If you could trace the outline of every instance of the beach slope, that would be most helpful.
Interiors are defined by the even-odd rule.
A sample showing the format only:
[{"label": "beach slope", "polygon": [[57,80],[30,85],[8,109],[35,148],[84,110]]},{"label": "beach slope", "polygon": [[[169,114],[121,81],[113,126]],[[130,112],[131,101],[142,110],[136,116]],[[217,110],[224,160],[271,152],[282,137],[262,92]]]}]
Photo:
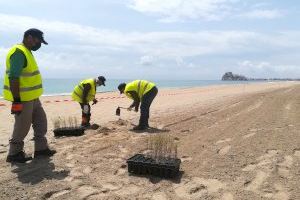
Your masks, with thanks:
[{"label": "beach slope", "polygon": [[[239,199],[287,199],[300,199],[300,84],[296,82],[276,82],[238,85],[214,86],[184,89],[161,90],[152,107],[150,125],[155,127],[144,133],[138,133],[128,130],[138,122],[138,113],[122,111],[120,117],[115,116],[115,107],[129,105],[130,101],[116,93],[101,93],[97,95],[99,103],[92,107],[92,121],[100,125],[98,130],[88,130],[84,136],[55,139],[53,136],[51,120],[58,116],[64,117],[75,116],[80,120],[80,107],[67,96],[55,97],[43,97],[41,100],[47,113],[49,124],[48,138],[51,146],[59,152],[52,158],[35,160],[29,163],[12,166],[5,162],[8,140],[12,130],[13,118],[9,113],[9,104],[4,101],[0,101],[5,106],[0,106],[0,199],[138,199],[169,200],[206,199],[222,199],[226,200]],[[178,157],[182,160],[180,176],[175,179],[167,180],[149,176],[132,176],[127,173],[126,160],[136,153],[143,153],[147,149],[146,140],[149,134],[168,133],[175,137],[178,147]],[[25,149],[27,153],[33,153],[32,130],[26,139]]]}]

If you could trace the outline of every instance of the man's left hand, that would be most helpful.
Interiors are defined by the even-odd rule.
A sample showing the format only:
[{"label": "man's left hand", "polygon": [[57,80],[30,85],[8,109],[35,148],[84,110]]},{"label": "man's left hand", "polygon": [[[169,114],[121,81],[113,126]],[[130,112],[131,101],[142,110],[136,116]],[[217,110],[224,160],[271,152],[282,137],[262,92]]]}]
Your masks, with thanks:
[{"label": "man's left hand", "polygon": [[98,100],[97,99],[93,99],[93,101],[92,105],[97,104]]}]

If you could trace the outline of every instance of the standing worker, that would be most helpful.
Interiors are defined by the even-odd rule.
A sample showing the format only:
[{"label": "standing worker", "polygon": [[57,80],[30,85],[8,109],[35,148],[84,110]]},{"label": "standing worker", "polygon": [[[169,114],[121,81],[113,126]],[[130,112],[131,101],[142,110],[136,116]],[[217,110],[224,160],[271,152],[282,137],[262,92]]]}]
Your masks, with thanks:
[{"label": "standing worker", "polygon": [[105,86],[105,82],[106,80],[104,76],[99,76],[98,78],[94,79],[88,79],[81,81],[77,86],[76,85],[72,94],[72,98],[73,100],[78,102],[79,103],[82,110],[82,121],[81,125],[85,127],[90,127],[91,108],[90,107],[89,102],[93,100],[93,105],[97,103],[98,102],[95,97],[96,93],[96,87],[101,85]]},{"label": "standing worker", "polygon": [[123,83],[119,84],[118,88],[121,94],[124,93],[129,98],[134,100],[133,103],[129,106],[128,110],[132,110],[133,106],[134,107],[136,112],[138,112],[138,108],[141,101],[141,107],[140,105],[141,113],[139,123],[138,125],[133,128],[133,130],[144,130],[148,128],[149,126],[148,122],[149,116],[149,110],[152,102],[156,96],[158,92],[158,90],[154,83],[144,80],[136,80],[129,83]]},{"label": "standing worker", "polygon": [[22,44],[14,45],[9,51],[6,60],[6,71],[4,79],[4,86],[3,95],[5,100],[12,101],[11,114],[14,114],[15,120],[14,127],[11,139],[9,141],[9,151],[6,162],[17,162],[24,163],[29,160],[33,160],[31,156],[27,156],[24,151],[24,140],[32,124],[34,132],[34,149],[35,147],[34,157],[45,156],[49,157],[55,154],[56,150],[50,150],[45,135],[47,131],[47,121],[46,114],[39,99],[43,92],[42,79],[38,66],[32,53],[32,51],[36,51],[40,48],[42,43],[47,45],[48,43],[44,40],[42,31],[33,28],[25,31]]}]

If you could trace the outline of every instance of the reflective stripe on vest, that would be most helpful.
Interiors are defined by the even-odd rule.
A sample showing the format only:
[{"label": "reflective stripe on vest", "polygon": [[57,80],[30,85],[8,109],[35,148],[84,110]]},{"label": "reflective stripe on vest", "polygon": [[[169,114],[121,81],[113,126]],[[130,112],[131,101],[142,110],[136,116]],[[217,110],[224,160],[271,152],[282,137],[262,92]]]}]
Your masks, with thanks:
[{"label": "reflective stripe on vest", "polygon": [[[20,77],[29,77],[34,76],[40,74],[40,71],[38,70],[35,71],[30,73],[31,72],[22,72],[20,75]],[[9,74],[10,71],[8,70],[7,69],[6,74]]]},{"label": "reflective stripe on vest", "polygon": [[[31,87],[19,88],[19,91],[22,92],[26,92],[31,91],[42,88],[42,84],[39,85]],[[3,89],[11,91],[9,87],[6,85],[5,84]]]},{"label": "reflective stripe on vest", "polygon": [[145,94],[151,90],[155,85],[154,83],[144,80],[136,80],[129,83],[127,83],[124,91],[125,95],[129,98],[133,99],[130,93],[128,92],[132,91],[136,92],[138,96],[139,99],[141,100]]},{"label": "reflective stripe on vest", "polygon": [[87,99],[88,102],[93,100],[95,97],[96,91],[96,87],[95,80],[93,79],[87,79],[83,81],[82,81],[77,85],[75,87],[72,93],[72,98],[75,102],[76,101],[80,103],[83,103],[82,97],[83,99],[83,93],[84,89],[83,84],[90,84],[91,86],[91,90],[88,92]]},{"label": "reflective stripe on vest", "polygon": [[14,54],[17,49],[21,51],[24,55],[27,61],[27,65],[23,68],[19,77],[18,76],[19,82],[19,92],[20,98],[22,102],[31,101],[38,98],[42,95],[43,91],[42,78],[38,67],[34,57],[30,50],[26,48],[23,44],[19,44],[12,47],[9,51],[6,57],[6,68],[4,78],[4,84],[3,96],[5,100],[12,101],[14,100],[11,90],[9,75],[11,66],[10,63],[11,56]]},{"label": "reflective stripe on vest", "polygon": [[[137,92],[140,99],[141,99],[143,95],[141,93],[140,95],[141,83],[142,82],[141,79],[138,83],[138,87]],[[142,91],[145,91],[149,83],[150,82],[147,82],[144,87],[144,90]]]}]

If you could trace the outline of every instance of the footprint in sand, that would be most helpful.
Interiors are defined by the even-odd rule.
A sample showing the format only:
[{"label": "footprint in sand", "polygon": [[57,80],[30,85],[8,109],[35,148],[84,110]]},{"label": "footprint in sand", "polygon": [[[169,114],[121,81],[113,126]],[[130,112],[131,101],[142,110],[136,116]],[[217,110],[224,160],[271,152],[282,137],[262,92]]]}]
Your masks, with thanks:
[{"label": "footprint in sand", "polygon": [[277,193],[269,192],[264,195],[264,197],[276,200],[289,200],[289,194],[287,190],[279,183],[275,183],[274,186],[274,188],[276,192]]},{"label": "footprint in sand", "polygon": [[120,196],[125,196],[132,195],[136,194],[140,192],[140,188],[137,186],[133,184],[130,184],[126,185],[126,187],[123,187],[119,190],[118,190],[114,192]]},{"label": "footprint in sand", "polygon": [[83,168],[83,173],[85,174],[89,174],[94,170],[92,168],[88,166],[88,168],[87,166],[84,170]]},{"label": "footprint in sand", "polygon": [[284,161],[283,162],[278,164],[278,168],[277,171],[280,176],[284,178],[290,178],[290,176],[289,172],[293,164],[293,157],[288,155],[284,157]]},{"label": "footprint in sand", "polygon": [[231,148],[231,146],[229,145],[226,146],[218,150],[217,153],[221,155],[226,155],[229,151]]},{"label": "footprint in sand", "polygon": [[[280,200],[284,200],[289,198],[289,194],[285,187],[278,183],[274,184],[274,189],[267,188],[265,191],[261,191],[262,189],[261,187],[263,183],[265,183],[266,179],[274,173],[276,173],[282,178],[290,178],[290,174],[289,172],[293,164],[293,157],[289,155],[285,156],[281,163],[280,160],[280,151],[273,149],[267,150],[266,154],[263,155],[257,158],[258,164],[251,164],[242,169],[242,171],[246,171],[248,172],[252,171],[256,172],[255,178],[251,181],[247,181],[244,185],[246,190],[254,192],[260,194],[265,197],[268,198],[276,199]],[[272,192],[275,188],[276,193]]]},{"label": "footprint in sand", "polygon": [[184,180],[180,183],[174,185],[174,189],[177,196],[183,199],[199,199],[207,197],[208,198],[214,197],[216,196],[218,191],[225,188],[225,184],[216,179],[206,179],[195,177],[194,177],[190,180]]},{"label": "footprint in sand", "polygon": [[115,171],[114,175],[116,175],[120,176],[126,174],[127,170],[126,167],[128,166],[126,164],[122,164],[120,168],[119,169]]},{"label": "footprint in sand", "polygon": [[229,142],[233,139],[229,138],[225,138],[227,139],[217,141],[216,144],[221,144],[222,143]]},{"label": "footprint in sand", "polygon": [[223,200],[234,200],[234,196],[230,193],[226,192],[228,193],[223,194],[222,199]]},{"label": "footprint in sand", "polygon": [[264,172],[259,170],[259,172],[258,170],[256,176],[252,181],[245,183],[246,188],[245,189],[250,191],[257,192],[260,187],[267,178],[270,175]]},{"label": "footprint in sand", "polygon": [[187,156],[183,156],[180,158],[181,162],[191,161],[192,159],[192,157]]},{"label": "footprint in sand", "polygon": [[60,199],[61,197],[62,196],[70,192],[71,189],[69,188],[66,189],[58,191],[53,191],[49,192],[44,195],[44,199],[50,200],[55,199]]},{"label": "footprint in sand", "polygon": [[81,168],[73,168],[72,170],[71,168],[70,175],[72,177],[80,177],[84,176],[84,175]]},{"label": "footprint in sand", "polygon": [[165,193],[163,192],[157,192],[159,193],[154,193],[152,197],[153,200],[169,200],[169,199]]},{"label": "footprint in sand", "polygon": [[97,194],[99,194],[100,191],[93,187],[88,185],[84,185],[80,187],[75,191],[77,192],[79,197],[81,198],[79,199],[85,199],[89,197],[90,196]]},{"label": "footprint in sand", "polygon": [[257,134],[255,133],[257,132],[252,132],[254,133],[250,133],[243,136],[244,139],[251,137]]},{"label": "footprint in sand", "polygon": [[271,172],[273,168],[271,167],[274,160],[276,161],[275,157],[278,155],[279,151],[278,150],[274,150],[270,149],[272,150],[267,150],[267,153],[263,155],[258,158],[257,159],[258,163],[256,164],[252,163],[243,168],[242,171],[254,171],[254,170],[259,168],[264,170],[265,171]]},{"label": "footprint in sand", "polygon": [[300,159],[300,149],[295,149],[294,152],[294,156],[299,157]]},{"label": "footprint in sand", "polygon": [[127,154],[128,152],[127,148],[126,148],[122,146],[118,146],[121,153],[123,154]]},{"label": "footprint in sand", "polygon": [[121,186],[116,185],[118,184],[112,183],[106,183],[102,185],[101,193],[102,191],[102,193],[106,193],[111,191],[115,191],[121,188],[119,187]]},{"label": "footprint in sand", "polygon": [[249,130],[250,133],[243,136],[244,139],[251,137],[257,134],[258,130],[259,131],[263,129],[253,128]]}]

